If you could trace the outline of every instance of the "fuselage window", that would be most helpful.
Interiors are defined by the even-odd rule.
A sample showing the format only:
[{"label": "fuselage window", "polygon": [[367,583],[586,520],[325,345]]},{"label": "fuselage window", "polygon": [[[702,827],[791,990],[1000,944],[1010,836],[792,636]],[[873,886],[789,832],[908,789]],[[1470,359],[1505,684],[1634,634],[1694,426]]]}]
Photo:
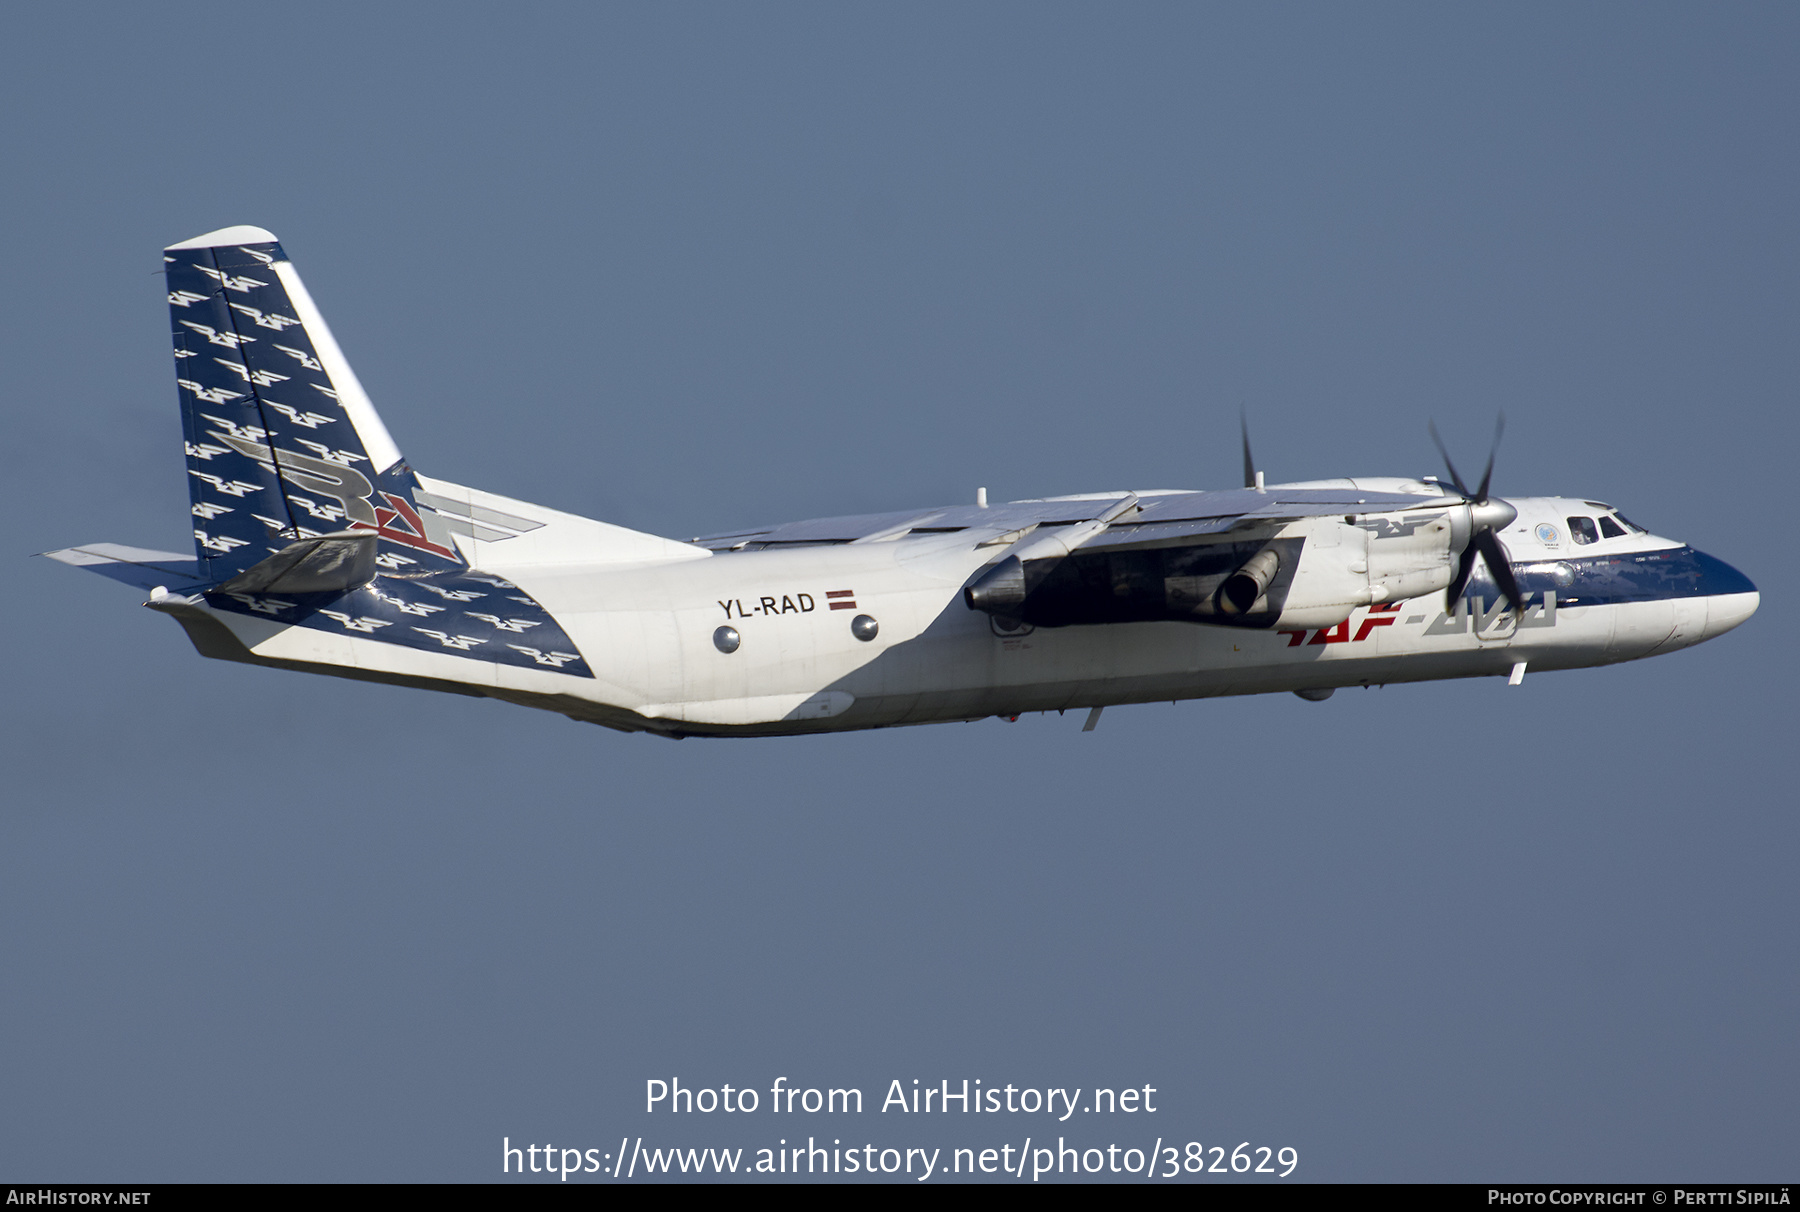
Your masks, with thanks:
[{"label": "fuselage window", "polygon": [[1620,538],[1625,537],[1625,531],[1609,516],[1602,516],[1599,520],[1601,532],[1606,538]]},{"label": "fuselage window", "polygon": [[1576,544],[1584,545],[1596,542],[1599,537],[1594,520],[1584,516],[1573,516],[1566,519],[1571,537]]}]

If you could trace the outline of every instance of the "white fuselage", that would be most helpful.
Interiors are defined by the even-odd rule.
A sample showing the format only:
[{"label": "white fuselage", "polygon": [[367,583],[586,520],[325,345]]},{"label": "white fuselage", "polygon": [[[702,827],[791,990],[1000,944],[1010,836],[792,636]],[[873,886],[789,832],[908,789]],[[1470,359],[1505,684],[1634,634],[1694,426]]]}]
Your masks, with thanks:
[{"label": "white fuselage", "polygon": [[[1363,580],[1336,617],[1260,630],[1181,622],[1128,622],[1094,626],[1012,627],[964,604],[962,589],[997,553],[958,534],[756,551],[719,551],[703,558],[595,567],[569,563],[485,564],[542,603],[579,648],[595,676],[579,679],[532,669],[488,667],[473,677],[468,660],[220,615],[260,659],[348,666],[379,680],[458,682],[476,691],[616,727],[678,735],[746,735],[844,730],[1140,702],[1509,674],[1522,663],[1534,671],[1599,665],[1671,651],[1730,630],[1757,608],[1755,590],[1587,604],[1578,563],[1620,564],[1686,548],[1642,532],[1576,545],[1567,520],[1590,503],[1554,498],[1510,498],[1519,515],[1502,538],[1527,590],[1527,614],[1517,620],[1501,601],[1467,597],[1447,614],[1440,577],[1433,592],[1396,599],[1381,589],[1381,540],[1336,518],[1307,518],[1266,531],[1272,535],[1326,536],[1317,554]],[[858,639],[851,621],[867,617],[878,625],[872,639]],[[736,648],[724,652],[714,636],[723,627],[736,632]],[[1530,591],[1531,579],[1560,589]]]}]

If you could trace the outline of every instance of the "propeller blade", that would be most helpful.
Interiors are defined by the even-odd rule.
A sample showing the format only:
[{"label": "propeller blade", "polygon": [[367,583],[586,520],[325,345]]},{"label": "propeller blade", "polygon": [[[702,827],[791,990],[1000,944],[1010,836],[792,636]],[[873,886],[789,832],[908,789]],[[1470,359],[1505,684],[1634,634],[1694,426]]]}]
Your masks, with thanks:
[{"label": "propeller blade", "polygon": [[1486,563],[1498,587],[1519,620],[1524,618],[1524,600],[1509,562],[1495,532],[1495,527],[1509,524],[1518,515],[1515,507],[1503,500],[1491,504],[1488,495],[1498,450],[1505,429],[1505,417],[1502,411],[1497,417],[1494,439],[1477,491],[1471,494],[1457,470],[1434,422],[1428,421],[1429,432],[1445,462],[1455,487],[1468,503],[1468,516],[1473,529],[1468,541],[1459,555],[1458,571],[1447,591],[1446,612],[1453,614],[1467,586],[1478,553]]},{"label": "propeller blade", "polygon": [[1256,488],[1256,473],[1247,428],[1247,419],[1241,410],[1240,415],[1240,422],[1242,437],[1244,488]]},{"label": "propeller blade", "polygon": [[1453,462],[1445,445],[1436,429],[1434,421],[1428,421],[1428,430],[1441,455],[1450,474],[1453,484],[1465,499],[1470,499],[1471,495],[1464,483]]},{"label": "propeller blade", "polygon": [[1477,532],[1470,545],[1470,549],[1478,548],[1498,587],[1513,609],[1516,619],[1523,620],[1525,611],[1523,597],[1505,554],[1492,530],[1484,529]]},{"label": "propeller blade", "polygon": [[1485,502],[1488,498],[1488,491],[1497,452],[1504,431],[1505,423],[1504,411],[1498,414],[1495,433],[1486,467],[1476,494],[1476,502]]},{"label": "propeller blade", "polygon": [[1472,573],[1473,565],[1476,554],[1476,544],[1472,539],[1461,553],[1458,571],[1452,583],[1446,591],[1446,614],[1455,617],[1458,602],[1461,598]]}]

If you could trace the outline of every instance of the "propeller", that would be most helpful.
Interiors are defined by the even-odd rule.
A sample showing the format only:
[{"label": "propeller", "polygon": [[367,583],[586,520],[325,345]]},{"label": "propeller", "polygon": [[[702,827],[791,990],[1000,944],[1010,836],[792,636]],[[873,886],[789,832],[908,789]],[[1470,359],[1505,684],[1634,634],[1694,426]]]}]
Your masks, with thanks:
[{"label": "propeller", "polygon": [[1504,431],[1505,419],[1503,413],[1498,416],[1492,447],[1478,488],[1472,493],[1467,488],[1433,422],[1428,422],[1429,431],[1444,461],[1456,490],[1468,504],[1470,536],[1461,551],[1458,571],[1447,591],[1446,612],[1453,614],[1470,578],[1477,553],[1482,557],[1517,618],[1524,617],[1524,599],[1496,533],[1517,518],[1517,510],[1503,499],[1489,497],[1489,488],[1498,447]]},{"label": "propeller", "polygon": [[1240,425],[1242,437],[1244,488],[1261,490],[1260,476],[1256,469],[1249,440],[1246,415],[1240,409]]}]

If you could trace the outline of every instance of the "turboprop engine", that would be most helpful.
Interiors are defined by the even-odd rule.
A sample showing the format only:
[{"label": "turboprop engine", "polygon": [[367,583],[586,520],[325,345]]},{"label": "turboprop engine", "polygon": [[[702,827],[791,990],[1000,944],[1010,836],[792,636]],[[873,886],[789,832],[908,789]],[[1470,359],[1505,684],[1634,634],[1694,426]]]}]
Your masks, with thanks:
[{"label": "turboprop engine", "polygon": [[[1504,427],[1504,415],[1498,419],[1492,449],[1477,490],[1469,491],[1432,423],[1429,430],[1445,461],[1458,498],[1441,498],[1404,511],[1382,514],[1308,520],[1294,525],[1309,532],[1300,567],[1281,602],[1280,627],[1325,627],[1344,620],[1358,606],[1406,600],[1444,589],[1447,611],[1453,612],[1471,577],[1477,555],[1487,564],[1501,593],[1517,616],[1523,614],[1523,600],[1498,533],[1517,518],[1517,509],[1506,500],[1488,495],[1495,459]],[[1221,587],[1222,606],[1237,607],[1258,583],[1259,571],[1251,561]]]},{"label": "turboprop engine", "polygon": [[[1514,505],[1488,493],[1495,458],[1492,451],[1477,490],[1468,489],[1445,451],[1453,492],[1397,507],[1389,494],[1383,512],[1278,517],[1217,532],[1199,532],[1174,543],[1153,521],[1138,539],[1138,498],[1129,495],[1088,521],[1038,531],[1022,539],[964,588],[966,605],[997,617],[1007,628],[1022,622],[1046,627],[1169,620],[1255,629],[1328,627],[1344,621],[1355,609],[1447,591],[1447,609],[1454,612],[1478,557],[1487,563],[1496,584],[1515,612],[1523,611],[1517,584],[1498,534],[1518,516]],[[1318,491],[1305,484],[1281,488]]]},{"label": "turboprop engine", "polygon": [[1320,627],[1343,621],[1357,608],[1443,590],[1456,576],[1457,557],[1452,547],[1455,517],[1463,517],[1462,531],[1468,533],[1467,506],[1442,501],[1437,508],[1417,513],[1299,518],[1245,532],[1229,532],[1180,545],[1115,543],[1091,547],[1041,544],[1021,554],[1007,554],[976,577],[963,590],[966,605],[1002,620],[1007,629],[1021,622],[1046,627],[1156,621],[1176,621],[1241,628]]}]

